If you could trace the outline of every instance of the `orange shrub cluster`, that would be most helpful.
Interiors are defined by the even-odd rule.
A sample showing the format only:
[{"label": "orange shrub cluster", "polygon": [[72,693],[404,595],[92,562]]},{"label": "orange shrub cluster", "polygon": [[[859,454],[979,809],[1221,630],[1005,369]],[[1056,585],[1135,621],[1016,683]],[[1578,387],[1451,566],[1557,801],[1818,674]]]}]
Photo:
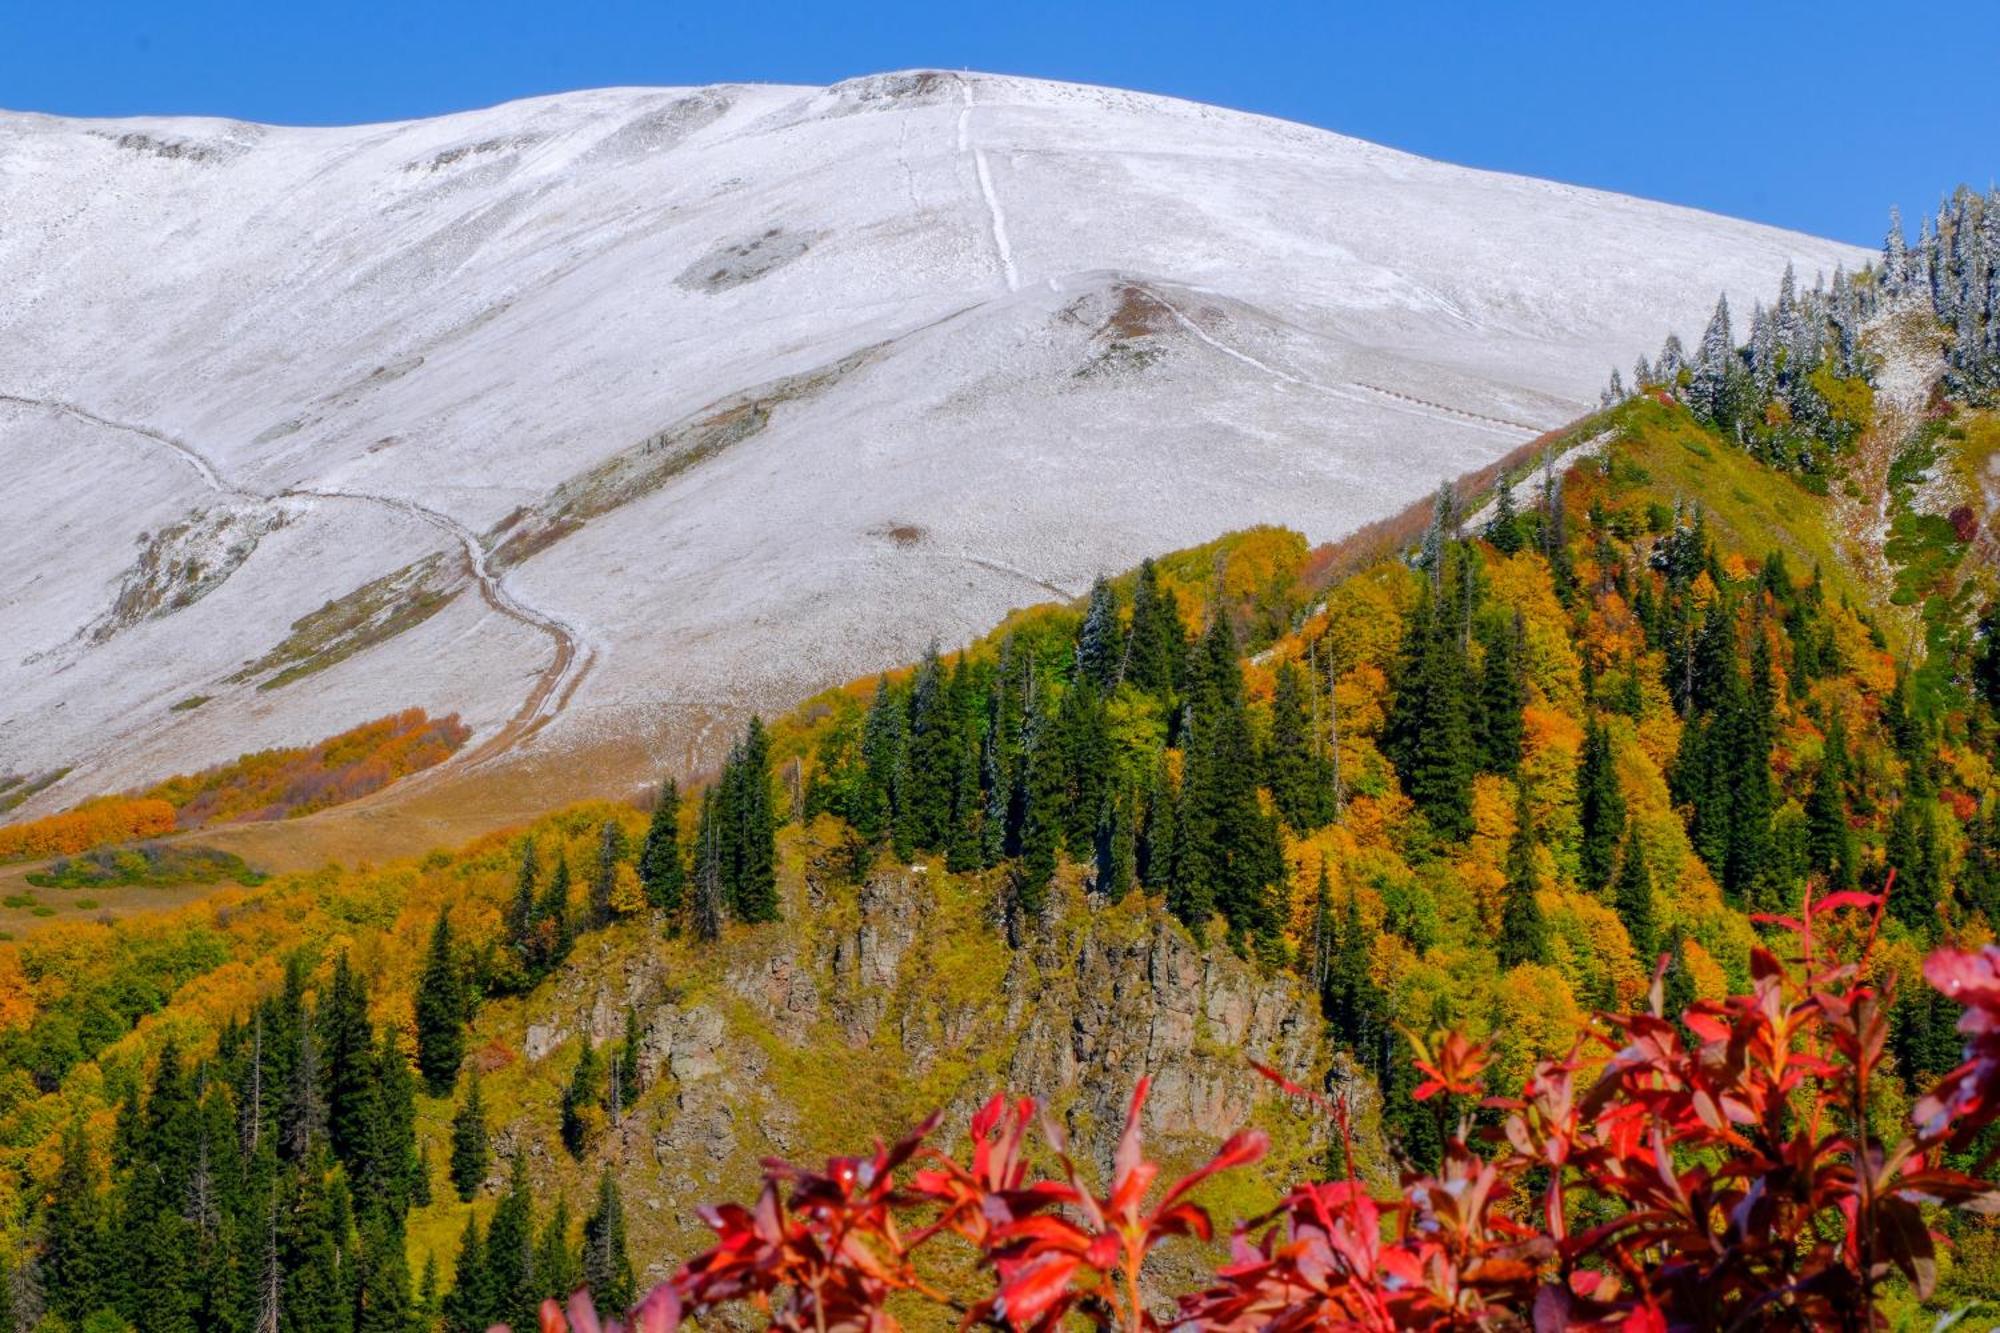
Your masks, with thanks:
[{"label": "orange shrub cluster", "polygon": [[364,796],[404,776],[439,763],[461,747],[471,732],[455,714],[433,720],[421,709],[414,708],[363,724],[310,747],[279,748],[254,753],[196,774],[172,777],[145,793],[168,802],[178,811],[178,827],[189,829],[216,823],[268,820],[299,816]]},{"label": "orange shrub cluster", "polygon": [[169,802],[152,797],[111,796],[90,801],[69,811],[0,829],[0,861],[70,855],[105,844],[158,836],[175,831],[176,811]]},{"label": "orange shrub cluster", "polygon": [[65,812],[0,829],[0,861],[73,855],[102,846],[155,837],[217,823],[280,819],[302,815],[362,797],[400,778],[443,761],[463,745],[471,733],[455,714],[435,719],[415,708],[366,723],[311,746],[265,750],[195,774],[174,776],[141,793],[95,798]]}]

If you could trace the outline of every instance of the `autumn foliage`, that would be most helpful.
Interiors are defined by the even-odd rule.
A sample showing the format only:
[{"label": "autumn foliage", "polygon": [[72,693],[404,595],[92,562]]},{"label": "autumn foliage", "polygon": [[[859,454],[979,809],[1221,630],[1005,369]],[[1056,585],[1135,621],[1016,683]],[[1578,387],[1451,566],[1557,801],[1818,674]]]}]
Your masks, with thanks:
[{"label": "autumn foliage", "polygon": [[174,776],[140,793],[99,798],[62,813],[0,829],[0,860],[72,855],[96,847],[154,837],[215,824],[296,817],[359,798],[449,757],[468,740],[471,731],[453,714],[433,720],[422,709],[409,709],[356,727],[308,747],[277,748],[249,754],[199,773]]},{"label": "autumn foliage", "polygon": [[0,827],[0,860],[62,856],[113,843],[160,836],[176,830],[176,812],[171,803],[157,798],[112,796],[87,802],[69,811],[12,826]]},{"label": "autumn foliage", "polygon": [[[1665,1014],[1657,980],[1644,1010],[1604,1017],[1565,1059],[1541,1062],[1514,1095],[1486,1095],[1487,1052],[1455,1034],[1418,1043],[1419,1097],[1458,1120],[1438,1173],[1408,1175],[1392,1195],[1371,1190],[1354,1175],[1295,1186],[1272,1212],[1236,1226],[1228,1259],[1200,1290],[1166,1294],[1149,1282],[1146,1259],[1163,1241],[1211,1237],[1211,1216],[1191,1195],[1213,1173],[1257,1160],[1267,1147],[1259,1131],[1239,1132],[1200,1170],[1164,1186],[1142,1150],[1139,1123],[1148,1088],[1140,1082],[1103,1192],[1088,1184],[1053,1127],[1045,1129],[1056,1169],[1031,1172],[1026,1145],[1036,1104],[994,1098],[973,1116],[963,1158],[930,1146],[936,1116],[899,1144],[812,1170],[772,1161],[756,1203],[703,1210],[719,1240],[645,1298],[627,1324],[600,1321],[586,1294],[543,1308],[544,1330],[674,1329],[682,1318],[733,1305],[772,1330],[892,1330],[905,1303],[930,1304],[963,1324],[1042,1330],[1079,1323],[1102,1329],[1626,1329],[1883,1326],[1880,1291],[1893,1280],[1927,1296],[1946,1212],[2000,1207],[1984,1139],[2000,1111],[2000,947],[1933,953],[1924,975],[1964,1011],[1965,1059],[1896,1124],[1876,1105],[1885,1067],[1889,998],[1872,978],[1883,896],[1843,892],[1771,924],[1792,942],[1787,959],[1759,947],[1750,992]],[[926,1250],[950,1237],[975,1253],[986,1280],[970,1293],[934,1287]],[[1346,1133],[1346,1108],[1269,1075],[1293,1093],[1320,1103]]]}]

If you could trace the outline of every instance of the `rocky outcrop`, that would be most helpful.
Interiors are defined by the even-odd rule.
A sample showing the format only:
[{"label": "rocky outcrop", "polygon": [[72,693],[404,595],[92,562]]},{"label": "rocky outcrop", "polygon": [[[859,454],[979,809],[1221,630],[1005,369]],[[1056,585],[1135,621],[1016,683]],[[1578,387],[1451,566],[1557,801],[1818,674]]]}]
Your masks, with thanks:
[{"label": "rocky outcrop", "polygon": [[[639,1016],[642,1097],[574,1169],[580,1186],[606,1160],[619,1170],[634,1203],[635,1253],[675,1257],[702,1240],[695,1205],[752,1191],[761,1159],[773,1155],[809,1160],[897,1134],[938,1106],[947,1112],[942,1137],[960,1135],[972,1109],[996,1090],[1034,1096],[1047,1107],[1082,1162],[1106,1169],[1136,1081],[1154,1081],[1145,1123],[1153,1153],[1170,1164],[1195,1160],[1278,1100],[1249,1062],[1265,1062],[1304,1080],[1324,1080],[1328,1066],[1316,1006],[1290,974],[1270,972],[1213,944],[1204,948],[1154,904],[1094,904],[1074,885],[1059,886],[1056,910],[1010,946],[996,916],[997,885],[921,867],[880,867],[858,884],[842,883],[832,858],[803,839],[805,856],[787,876],[785,922],[698,947],[634,925],[585,937],[568,966],[524,1005],[521,1050],[544,1090],[561,1088],[578,1035],[602,1044],[622,1039],[627,1005]],[[1294,1158],[1318,1140],[1311,1118],[1295,1116]]]}]

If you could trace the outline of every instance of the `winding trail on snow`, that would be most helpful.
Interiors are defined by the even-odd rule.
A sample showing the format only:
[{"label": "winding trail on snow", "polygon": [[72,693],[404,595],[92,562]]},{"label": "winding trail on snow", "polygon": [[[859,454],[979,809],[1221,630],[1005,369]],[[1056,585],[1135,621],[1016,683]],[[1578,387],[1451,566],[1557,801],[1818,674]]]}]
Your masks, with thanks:
[{"label": "winding trail on snow", "polygon": [[989,216],[989,230],[1000,263],[1005,284],[1009,292],[1020,290],[1020,280],[1008,236],[1005,215],[996,192],[985,152],[971,141],[971,118],[975,103],[974,91],[970,81],[960,75],[958,79],[963,95],[963,105],[957,120],[957,146],[961,155],[970,152],[981,194]]},{"label": "winding trail on snow", "polygon": [[1291,374],[1217,339],[1155,288],[1149,288],[1178,324],[1211,349],[1281,382],[1318,392],[1344,402],[1357,403],[1370,401],[1364,394],[1373,395],[1415,415],[1430,417],[1444,415],[1485,429],[1534,436],[1543,433],[1541,428],[1444,404],[1358,381],[1348,381],[1340,386],[1327,385]]},{"label": "winding trail on snow", "polygon": [[440,531],[460,545],[467,572],[485,604],[496,613],[548,636],[555,654],[513,716],[483,743],[412,776],[412,780],[456,762],[465,768],[484,763],[516,745],[563,711],[596,658],[572,625],[517,598],[488,567],[486,549],[477,535],[452,516],[404,498],[364,492],[302,486],[269,495],[231,482],[205,454],[182,439],[155,428],[112,418],[66,401],[0,392],[0,403],[62,415],[111,431],[135,436],[165,447],[194,471],[209,490],[240,503],[268,506],[289,498],[352,502],[385,508]]}]

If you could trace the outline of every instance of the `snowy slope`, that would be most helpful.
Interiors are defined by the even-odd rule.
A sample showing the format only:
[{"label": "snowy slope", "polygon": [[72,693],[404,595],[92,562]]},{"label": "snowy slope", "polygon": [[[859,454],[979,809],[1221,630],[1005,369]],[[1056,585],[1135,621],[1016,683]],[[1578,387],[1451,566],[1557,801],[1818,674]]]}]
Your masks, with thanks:
[{"label": "snowy slope", "polygon": [[201,120],[89,122],[0,113],[0,562],[0,774],[76,768],[22,813],[259,746],[313,738],[399,706],[461,711],[481,734],[467,768],[512,754],[549,756],[632,730],[685,744],[662,719],[766,706],[985,629],[1010,607],[1085,588],[1094,573],[1257,521],[1331,538],[1578,413],[1610,369],[1701,323],[1721,287],[1746,309],[1792,260],[1804,275],[1865,258],[1845,246],[1629,198],[1447,166],[1295,125],[1120,91],[923,71],[833,86],[593,91],[396,126],[301,130]]}]

